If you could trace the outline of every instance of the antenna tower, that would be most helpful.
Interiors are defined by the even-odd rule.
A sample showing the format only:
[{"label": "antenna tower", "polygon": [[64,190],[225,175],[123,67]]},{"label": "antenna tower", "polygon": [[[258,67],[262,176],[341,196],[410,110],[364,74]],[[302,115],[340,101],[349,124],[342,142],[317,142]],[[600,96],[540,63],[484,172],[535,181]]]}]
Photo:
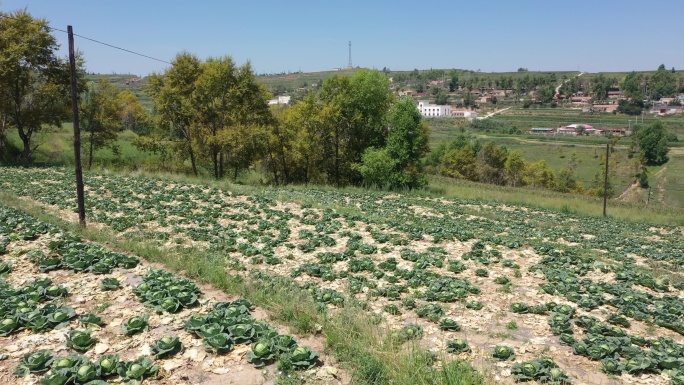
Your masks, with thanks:
[{"label": "antenna tower", "polygon": [[352,68],[352,63],[351,46],[352,44],[350,40],[349,42],[349,53],[348,68]]}]

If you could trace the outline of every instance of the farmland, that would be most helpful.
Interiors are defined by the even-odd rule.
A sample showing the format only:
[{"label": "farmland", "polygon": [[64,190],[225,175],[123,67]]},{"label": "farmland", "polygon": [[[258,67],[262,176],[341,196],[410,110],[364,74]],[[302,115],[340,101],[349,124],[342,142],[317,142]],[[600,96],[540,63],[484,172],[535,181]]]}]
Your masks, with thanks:
[{"label": "farmland", "polygon": [[[585,217],[539,209],[471,200],[452,200],[312,189],[270,189],[257,191],[234,188],[225,189],[150,178],[89,174],[86,178],[89,222],[91,226],[111,233],[125,245],[144,244],[165,254],[188,257],[174,262],[189,276],[211,281],[211,276],[223,271],[263,285],[276,285],[283,280],[291,282],[333,320],[347,309],[361,309],[390,346],[419,346],[434,353],[443,362],[462,359],[471,363],[492,383],[513,383],[515,379],[536,378],[553,373],[561,378],[555,364],[576,383],[682,383],[677,370],[684,361],[684,346],[680,344],[684,332],[682,291],[684,280],[676,273],[684,260],[683,228]],[[70,172],[59,169],[3,169],[2,191],[68,222],[76,222]],[[324,352],[341,354],[336,346],[344,343],[329,336]],[[534,361],[539,373],[521,372],[522,363]],[[325,322],[322,333],[329,334]]]},{"label": "farmland", "polygon": [[[43,384],[89,383],[107,384],[102,380],[131,383],[188,384],[208,381],[218,383],[258,383],[278,376],[262,368],[274,362],[277,354],[281,363],[289,353],[293,358],[290,363],[304,370],[311,368],[320,356],[305,343],[317,343],[310,339],[299,340],[275,328],[265,320],[267,313],[243,299],[229,296],[205,285],[200,285],[129,255],[109,250],[11,209],[0,208],[0,233],[2,320],[1,330],[3,358],[0,364],[0,375],[4,383],[35,383],[40,378]],[[330,364],[302,374],[309,382],[316,383],[333,380]],[[294,360],[298,343],[308,354],[306,359]],[[261,356],[256,348],[260,343],[268,345],[267,354]]]}]

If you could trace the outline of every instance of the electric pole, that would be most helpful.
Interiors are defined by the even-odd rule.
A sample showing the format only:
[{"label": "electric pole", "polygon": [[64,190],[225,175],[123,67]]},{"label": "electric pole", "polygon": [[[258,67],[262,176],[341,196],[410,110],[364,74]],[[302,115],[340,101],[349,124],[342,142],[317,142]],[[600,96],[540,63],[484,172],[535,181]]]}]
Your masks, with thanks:
[{"label": "electric pole", "polygon": [[607,205],[608,191],[608,179],[609,157],[609,152],[610,144],[607,143],[606,146],[605,172],[604,183],[604,191],[603,212],[603,217],[606,217],[607,215],[606,209]]},{"label": "electric pole", "polygon": [[71,88],[73,119],[74,141],[75,169],[79,220],[79,224],[84,228],[86,224],[85,215],[84,190],[83,177],[82,172],[81,153],[80,149],[81,145],[78,106],[78,99],[77,78],[75,60],[73,30],[71,25],[67,26],[68,34],[69,56],[71,79]]}]

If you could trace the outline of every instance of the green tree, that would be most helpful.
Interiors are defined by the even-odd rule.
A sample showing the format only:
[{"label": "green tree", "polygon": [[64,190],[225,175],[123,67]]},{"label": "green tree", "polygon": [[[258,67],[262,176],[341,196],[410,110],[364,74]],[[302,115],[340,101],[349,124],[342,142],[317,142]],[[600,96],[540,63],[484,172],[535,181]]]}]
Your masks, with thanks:
[{"label": "green tree", "polygon": [[554,172],[547,164],[545,160],[541,160],[537,162],[528,164],[525,170],[525,183],[534,187],[542,187],[548,189],[554,189],[556,185],[556,177]]},{"label": "green tree", "polygon": [[[0,116],[4,127],[0,135],[4,135],[6,128],[11,127],[16,129],[22,142],[23,148],[20,155],[20,160],[25,163],[29,163],[38,145],[33,142],[34,135],[49,126],[59,127],[70,115],[70,75],[67,60],[57,57],[58,42],[51,34],[47,20],[32,17],[27,11],[21,10],[9,13],[0,13]],[[79,60],[78,75],[83,74]],[[81,75],[79,81],[81,88],[83,84]]]},{"label": "green tree", "polygon": [[233,171],[233,178],[237,178],[239,170],[247,168],[255,161],[263,156],[268,139],[268,131],[265,127],[271,123],[272,116],[268,107],[268,94],[264,87],[257,83],[249,62],[238,68],[229,56],[218,58],[210,58],[200,65],[200,74],[197,78],[192,96],[192,108],[195,114],[194,125],[198,126],[198,143],[204,154],[209,154],[214,172],[214,177],[218,179],[225,177],[225,168],[230,167]]},{"label": "green tree", "polygon": [[158,124],[165,129],[164,136],[174,142],[173,151],[183,159],[190,159],[193,174],[198,175],[195,142],[197,138],[196,125],[193,124],[196,116],[193,104],[193,93],[195,89],[195,83],[201,72],[201,62],[197,57],[187,52],[182,52],[177,55],[172,62],[172,66],[163,74],[154,73],[149,79],[146,89],[154,102]]},{"label": "green tree", "polygon": [[444,155],[441,167],[441,174],[456,178],[469,180],[473,181],[477,181],[479,176],[477,170],[477,159],[475,149],[469,144],[459,149],[455,148],[450,150]]},{"label": "green tree", "polygon": [[423,122],[420,114],[411,98],[404,98],[393,106],[389,114],[389,132],[386,147],[388,153],[395,161],[395,172],[398,180],[393,187],[406,188],[410,189],[423,187],[427,182],[425,178],[421,159],[429,150],[428,144],[429,136],[429,126]]},{"label": "green tree", "polygon": [[435,101],[434,99],[435,104],[440,105],[447,105],[449,97],[447,93],[442,90],[439,90],[437,94],[435,96]]},{"label": "green tree", "polygon": [[537,90],[537,100],[541,103],[548,103],[552,101],[554,94],[554,90],[551,86],[545,85],[544,86],[540,86]]},{"label": "green tree", "polygon": [[668,145],[668,134],[663,122],[655,122],[637,130],[633,138],[637,143],[640,150],[640,156],[644,165],[661,165],[669,161],[668,154],[669,150]]},{"label": "green tree", "polygon": [[117,102],[120,106],[121,109],[119,115],[123,125],[123,129],[132,131],[141,134],[146,134],[150,132],[149,116],[136,95],[132,92],[128,90],[123,90],[117,96]]},{"label": "green tree", "polygon": [[83,130],[86,134],[86,140],[88,151],[88,169],[92,168],[94,150],[106,147],[112,148],[113,152],[119,154],[119,149],[115,144],[118,134],[123,128],[123,124],[121,117],[122,104],[118,96],[120,91],[106,79],[102,79],[97,83],[90,83],[81,97],[79,109],[80,120]]},{"label": "green tree", "polygon": [[612,81],[603,74],[599,73],[591,79],[591,91],[593,96],[595,100],[603,100],[607,99],[609,90],[612,85]]},{"label": "green tree", "polygon": [[479,178],[482,182],[503,185],[505,182],[504,170],[506,161],[508,157],[508,151],[505,147],[496,145],[495,143],[490,141],[486,143],[478,153],[478,170]]},{"label": "green tree", "polygon": [[654,99],[659,99],[663,97],[671,97],[675,96],[677,89],[676,83],[675,74],[665,69],[664,65],[661,65],[658,69],[652,76],[650,81],[651,85],[652,92],[651,97]]},{"label": "green tree", "polygon": [[455,92],[458,88],[459,84],[458,73],[455,69],[450,71],[450,76],[448,84],[449,90],[449,92]]},{"label": "green tree", "polygon": [[644,97],[641,86],[642,76],[633,71],[624,78],[620,84],[621,88],[625,94],[626,97],[633,101],[642,101]]},{"label": "green tree", "polygon": [[323,121],[332,123],[323,137],[325,157],[328,161],[328,175],[334,185],[339,186],[349,184],[357,184],[363,181],[357,168],[351,166],[360,164],[363,152],[369,147],[380,148],[384,147],[387,134],[387,115],[394,99],[387,76],[379,71],[373,70],[360,70],[349,77],[337,75],[332,77],[325,82],[319,93],[319,97],[324,106],[330,107],[321,109],[327,115],[322,117]]},{"label": "green tree", "polygon": [[521,152],[518,149],[509,153],[504,166],[505,167],[506,179],[508,183],[515,187],[524,184],[524,178],[523,180],[524,173],[527,163]]},{"label": "green tree", "polygon": [[398,167],[396,160],[390,155],[388,149],[384,148],[379,149],[372,147],[366,149],[362,157],[362,162],[359,170],[364,179],[364,186],[382,189],[389,189],[396,188],[400,181],[400,178],[396,171]]}]

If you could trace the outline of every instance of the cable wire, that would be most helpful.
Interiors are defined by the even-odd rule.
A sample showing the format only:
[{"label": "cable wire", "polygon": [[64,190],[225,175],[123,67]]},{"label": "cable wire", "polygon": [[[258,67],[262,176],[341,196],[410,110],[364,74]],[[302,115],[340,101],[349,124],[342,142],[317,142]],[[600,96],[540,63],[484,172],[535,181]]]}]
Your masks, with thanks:
[{"label": "cable wire", "polygon": [[[89,41],[122,51],[132,54],[147,58],[153,60],[172,65],[172,63],[167,61],[137,52],[124,48],[120,47],[78,34],[74,33],[73,35]],[[68,33],[68,31],[42,24],[24,20],[4,14],[0,14],[0,17],[11,19],[36,25],[47,28],[52,31],[57,31],[65,33]]]}]

